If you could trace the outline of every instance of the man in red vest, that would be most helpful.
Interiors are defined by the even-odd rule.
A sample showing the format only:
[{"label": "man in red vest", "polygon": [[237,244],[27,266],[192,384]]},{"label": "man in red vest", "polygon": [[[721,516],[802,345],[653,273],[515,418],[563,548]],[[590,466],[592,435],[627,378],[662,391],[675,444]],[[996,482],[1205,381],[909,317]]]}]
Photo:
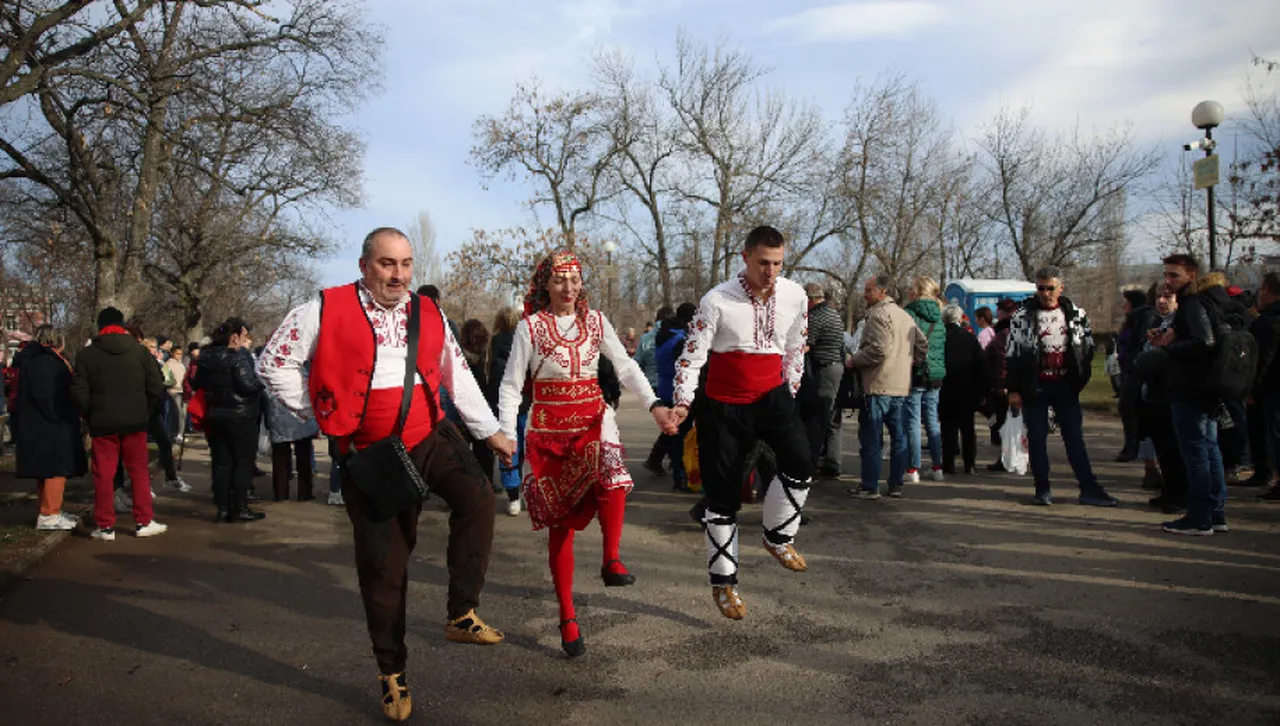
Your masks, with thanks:
[{"label": "man in red vest", "polygon": [[[273,397],[301,418],[315,417],[323,433],[338,438],[341,451],[358,450],[390,435],[398,418],[406,372],[413,255],[408,239],[400,230],[379,227],[365,237],[360,262],[361,281],[320,291],[319,298],[292,310],[273,335],[260,357],[258,371]],[[416,384],[401,437],[430,488],[452,508],[447,556],[449,576],[447,639],[458,642],[488,644],[501,642],[503,634],[484,623],[475,613],[488,564],[494,524],[494,495],[487,476],[481,470],[460,431],[440,414],[440,388],[449,389],[466,428],[508,462],[516,444],[502,433],[439,308],[428,298],[418,297],[420,326],[416,363]],[[368,502],[343,467],[342,493],[353,529],[358,577],[373,649],[380,671],[384,714],[393,721],[408,719],[411,705],[404,672],[408,653],[405,645],[407,565],[415,543],[420,504],[380,522],[370,518]],[[302,367],[309,361],[309,377]]]}]

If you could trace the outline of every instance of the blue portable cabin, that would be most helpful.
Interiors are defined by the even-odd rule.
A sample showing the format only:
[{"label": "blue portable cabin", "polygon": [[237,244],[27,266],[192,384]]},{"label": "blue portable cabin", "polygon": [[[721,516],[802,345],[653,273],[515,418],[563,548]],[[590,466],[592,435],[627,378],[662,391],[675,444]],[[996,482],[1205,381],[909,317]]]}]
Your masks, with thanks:
[{"label": "blue portable cabin", "polygon": [[1013,279],[959,279],[951,282],[945,287],[944,296],[946,301],[962,307],[971,324],[975,324],[975,312],[977,308],[985,306],[991,308],[994,316],[995,309],[1000,300],[1011,299],[1020,302],[1035,293],[1035,283]]}]

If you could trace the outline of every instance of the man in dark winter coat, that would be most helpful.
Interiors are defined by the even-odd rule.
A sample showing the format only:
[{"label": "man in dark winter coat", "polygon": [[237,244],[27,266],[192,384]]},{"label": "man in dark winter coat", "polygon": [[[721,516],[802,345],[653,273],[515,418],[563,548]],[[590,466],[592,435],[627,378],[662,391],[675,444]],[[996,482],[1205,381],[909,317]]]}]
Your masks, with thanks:
[{"label": "man in dark winter coat", "polygon": [[1079,394],[1091,376],[1094,341],[1085,311],[1075,306],[1062,293],[1064,288],[1059,270],[1052,266],[1041,268],[1036,275],[1036,295],[1028,299],[1012,319],[1006,355],[1006,380],[1011,411],[1026,409],[1025,422],[1030,463],[1035,482],[1034,504],[1047,505],[1052,504],[1047,447],[1049,407],[1055,411],[1069,462],[1079,484],[1079,503],[1094,506],[1115,506],[1119,503],[1101,487],[1093,473],[1083,437]]},{"label": "man in dark winter coat", "polygon": [[[1263,434],[1252,447],[1254,472],[1252,484],[1258,486],[1269,485],[1277,469],[1275,457],[1280,453],[1280,358],[1280,289],[1280,274],[1271,271],[1265,275],[1258,290],[1257,299],[1259,314],[1249,327],[1258,346],[1259,355],[1257,373],[1252,390],[1253,403],[1249,410],[1251,429],[1258,423]],[[1261,496],[1263,500],[1280,501],[1280,486],[1275,486]]]},{"label": "man in dark winter coat", "polygon": [[152,407],[159,405],[166,391],[159,369],[149,352],[124,329],[124,315],[117,308],[107,307],[97,317],[99,332],[91,345],[79,352],[71,390],[73,401],[87,419],[92,440],[91,451],[95,493],[94,516],[97,527],[91,534],[92,539],[111,541],[115,539],[114,479],[116,471],[122,457],[133,488],[133,511],[136,537],[160,535],[168,528],[153,519],[146,435]]},{"label": "man in dark winter coat", "polygon": [[1178,292],[1178,307],[1172,328],[1153,335],[1150,340],[1154,346],[1164,348],[1172,359],[1171,416],[1187,471],[1188,495],[1186,516],[1162,525],[1165,532],[1203,536],[1227,529],[1225,516],[1226,486],[1222,457],[1218,445],[1216,414],[1221,404],[1219,397],[1206,389],[1205,384],[1219,337],[1216,329],[1229,305],[1222,275],[1216,272],[1201,276],[1199,262],[1189,255],[1177,254],[1164,258],[1164,275],[1167,286]]}]

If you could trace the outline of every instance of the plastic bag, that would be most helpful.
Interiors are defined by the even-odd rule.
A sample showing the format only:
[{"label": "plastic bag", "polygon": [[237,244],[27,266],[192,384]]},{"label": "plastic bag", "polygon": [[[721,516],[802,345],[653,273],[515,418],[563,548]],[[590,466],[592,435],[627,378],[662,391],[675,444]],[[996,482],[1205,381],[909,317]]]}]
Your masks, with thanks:
[{"label": "plastic bag", "polygon": [[1022,475],[1026,474],[1029,462],[1027,438],[1021,411],[1015,413],[1011,411],[1008,416],[1000,432],[1002,447],[1001,461],[1006,471]]}]

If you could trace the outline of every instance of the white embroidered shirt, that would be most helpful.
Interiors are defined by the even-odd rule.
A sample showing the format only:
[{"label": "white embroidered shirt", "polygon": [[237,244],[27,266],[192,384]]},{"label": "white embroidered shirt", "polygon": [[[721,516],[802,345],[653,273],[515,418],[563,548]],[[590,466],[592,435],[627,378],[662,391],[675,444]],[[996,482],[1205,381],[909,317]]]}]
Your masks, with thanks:
[{"label": "white embroidered shirt", "polygon": [[774,293],[766,300],[761,300],[750,291],[743,271],[738,276],[715,287],[702,298],[683,352],[677,363],[674,390],[676,405],[689,406],[693,401],[700,373],[711,352],[734,352],[782,356],[783,373],[794,395],[798,390],[804,367],[804,348],[807,337],[808,300],[802,286],[782,277],[776,281]]}]

